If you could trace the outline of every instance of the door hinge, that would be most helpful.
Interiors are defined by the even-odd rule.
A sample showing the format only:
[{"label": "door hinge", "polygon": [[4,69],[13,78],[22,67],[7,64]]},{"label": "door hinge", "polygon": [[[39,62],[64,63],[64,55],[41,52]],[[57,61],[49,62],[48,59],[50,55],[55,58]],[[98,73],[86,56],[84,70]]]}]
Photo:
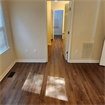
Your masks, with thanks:
[{"label": "door hinge", "polygon": [[69,8],[69,11],[71,11],[71,8]]},{"label": "door hinge", "polygon": [[68,54],[68,51],[65,53]]},{"label": "door hinge", "polygon": [[69,30],[68,33],[69,35]]}]

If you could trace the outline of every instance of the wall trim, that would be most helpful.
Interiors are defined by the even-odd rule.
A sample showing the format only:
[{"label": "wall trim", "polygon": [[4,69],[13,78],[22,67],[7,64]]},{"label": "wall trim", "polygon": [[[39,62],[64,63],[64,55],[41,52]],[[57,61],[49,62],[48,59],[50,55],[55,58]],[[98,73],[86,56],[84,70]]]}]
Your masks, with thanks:
[{"label": "wall trim", "polygon": [[99,63],[101,61],[97,60],[69,60],[68,64],[69,63]]},{"label": "wall trim", "polygon": [[0,77],[0,83],[2,81],[4,77],[5,77],[15,64],[16,62],[16,61],[15,59],[12,63],[6,70]]},{"label": "wall trim", "polygon": [[53,45],[50,43],[48,43],[48,45]]},{"label": "wall trim", "polygon": [[45,59],[17,59],[16,62],[23,62],[36,63],[46,63],[48,61]]}]

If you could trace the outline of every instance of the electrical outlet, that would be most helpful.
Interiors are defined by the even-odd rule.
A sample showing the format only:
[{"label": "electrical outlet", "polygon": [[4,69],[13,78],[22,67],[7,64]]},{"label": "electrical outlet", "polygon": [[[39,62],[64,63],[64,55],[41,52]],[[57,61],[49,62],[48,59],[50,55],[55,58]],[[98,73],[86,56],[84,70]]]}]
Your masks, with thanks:
[{"label": "electrical outlet", "polygon": [[28,53],[28,49],[26,49],[25,52]]},{"label": "electrical outlet", "polygon": [[37,52],[37,50],[35,48],[34,51],[35,55]]}]

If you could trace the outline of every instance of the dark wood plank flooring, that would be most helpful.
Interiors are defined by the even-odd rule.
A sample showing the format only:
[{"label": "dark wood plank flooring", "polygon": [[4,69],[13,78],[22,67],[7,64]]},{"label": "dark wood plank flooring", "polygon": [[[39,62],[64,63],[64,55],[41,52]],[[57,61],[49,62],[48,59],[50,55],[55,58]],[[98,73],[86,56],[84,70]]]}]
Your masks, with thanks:
[{"label": "dark wood plank flooring", "polygon": [[[49,54],[48,56],[49,60],[48,63],[16,63],[9,73],[8,74],[0,84],[0,105],[6,105],[4,104],[13,105],[39,105],[37,104],[44,105],[65,105],[63,104],[70,105],[95,105],[104,105],[105,103],[104,88],[105,84],[104,77],[105,72],[104,67],[99,66],[99,64],[94,64],[86,63],[82,64],[76,63],[67,63],[64,59],[63,55],[62,54],[62,41],[61,36],[56,36],[51,46],[48,46],[48,50]],[[47,80],[48,76],[58,77],[60,78],[64,78],[65,82],[66,93],[68,100],[68,101],[61,100],[46,96],[45,95]],[[22,88],[30,72],[34,75],[36,74],[39,75],[43,75],[43,81],[40,94],[38,94],[31,92],[22,90]],[[12,78],[8,78],[8,76],[10,73],[11,72],[16,72]],[[31,81],[30,84],[28,81],[29,86],[27,87],[30,88]]]}]

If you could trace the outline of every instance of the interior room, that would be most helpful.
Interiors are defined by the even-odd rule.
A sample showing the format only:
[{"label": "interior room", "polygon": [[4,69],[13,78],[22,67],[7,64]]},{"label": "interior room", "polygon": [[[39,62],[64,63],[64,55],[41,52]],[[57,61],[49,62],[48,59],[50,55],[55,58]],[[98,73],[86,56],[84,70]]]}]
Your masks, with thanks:
[{"label": "interior room", "polygon": [[1,0],[0,3],[0,105],[37,105],[85,105],[105,105],[105,93],[104,95],[105,87],[104,89],[105,83],[105,0],[70,0],[66,1],[60,0]]}]

